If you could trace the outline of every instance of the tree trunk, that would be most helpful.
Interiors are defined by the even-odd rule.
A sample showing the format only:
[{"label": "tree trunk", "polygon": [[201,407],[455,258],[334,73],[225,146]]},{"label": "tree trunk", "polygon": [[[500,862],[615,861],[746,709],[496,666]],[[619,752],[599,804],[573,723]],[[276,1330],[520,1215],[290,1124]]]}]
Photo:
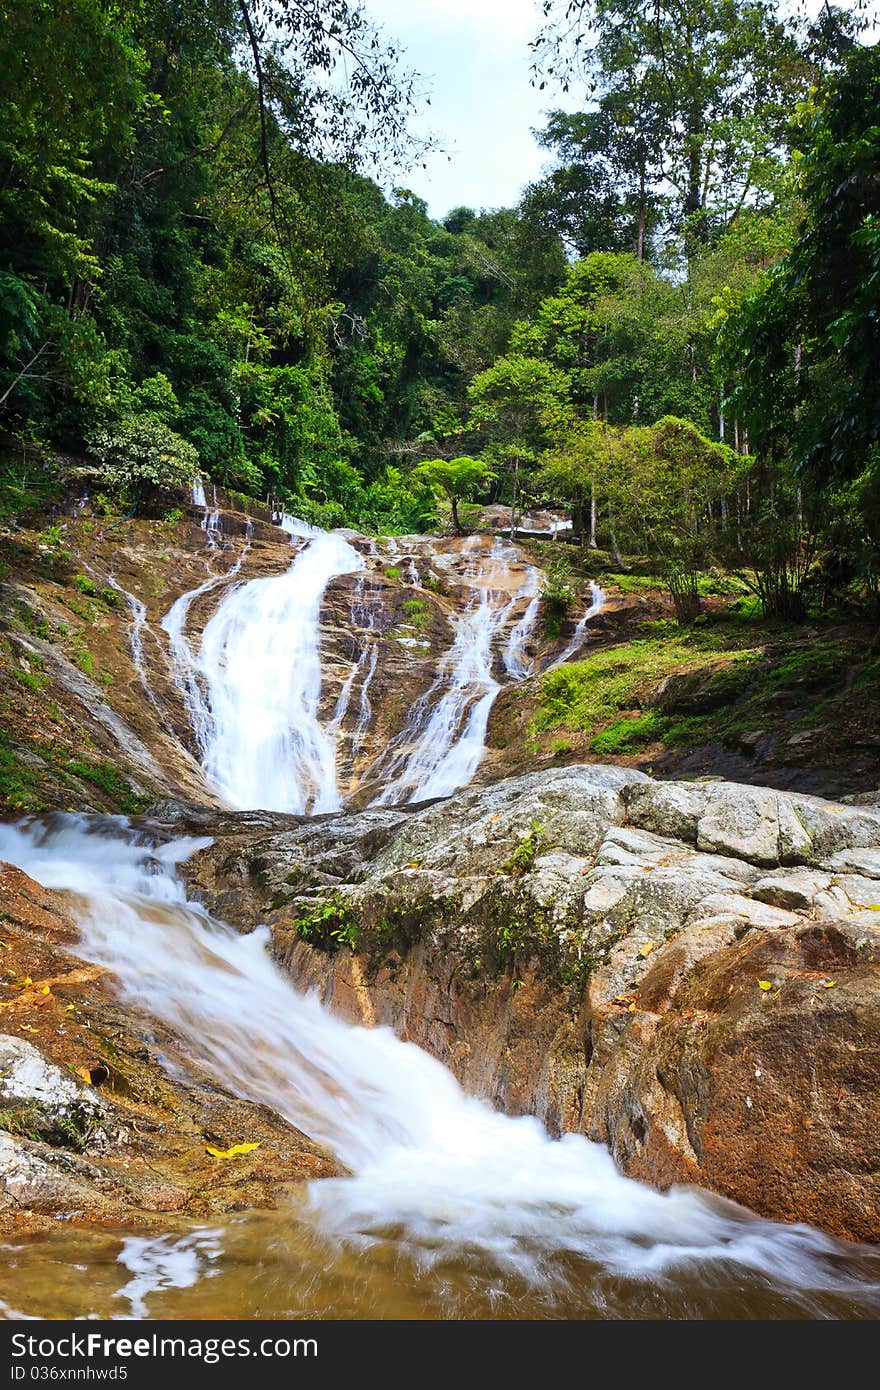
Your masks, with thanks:
[{"label": "tree trunk", "polygon": [[512,500],[510,532],[511,540],[513,540],[516,526],[516,511],[518,484],[519,457],[516,458],[514,471],[513,494]]},{"label": "tree trunk", "polygon": [[621,572],[630,572],[631,566],[627,565],[620,552],[616,536],[613,516],[609,505],[608,515],[611,545],[613,557],[618,568]]},{"label": "tree trunk", "polygon": [[589,547],[592,549],[597,549],[596,531],[597,513],[595,482],[591,482],[590,509],[590,518]]},{"label": "tree trunk", "polygon": [[456,534],[461,534],[461,527],[458,512],[458,498],[453,494],[451,498],[452,516]]},{"label": "tree trunk", "polygon": [[640,163],[639,174],[639,192],[637,238],[636,252],[638,262],[642,261],[644,257],[644,251],[646,220],[645,173],[645,163],[643,158]]}]

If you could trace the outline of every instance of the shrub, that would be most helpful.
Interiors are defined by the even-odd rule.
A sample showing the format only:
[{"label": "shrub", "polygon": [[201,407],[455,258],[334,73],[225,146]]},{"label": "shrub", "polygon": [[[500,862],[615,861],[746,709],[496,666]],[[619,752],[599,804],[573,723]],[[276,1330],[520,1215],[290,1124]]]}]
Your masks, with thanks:
[{"label": "shrub", "polygon": [[569,556],[560,550],[550,555],[546,562],[546,578],[542,590],[543,606],[543,622],[546,636],[552,640],[559,636],[563,620],[575,597],[575,592],[571,583],[572,565]]},{"label": "shrub", "polygon": [[194,446],[171,429],[154,413],[125,416],[115,424],[96,433],[89,442],[93,453],[101,463],[103,480],[110,491],[120,494],[135,493],[138,498],[146,495],[179,490],[189,485],[199,468],[199,456]]}]

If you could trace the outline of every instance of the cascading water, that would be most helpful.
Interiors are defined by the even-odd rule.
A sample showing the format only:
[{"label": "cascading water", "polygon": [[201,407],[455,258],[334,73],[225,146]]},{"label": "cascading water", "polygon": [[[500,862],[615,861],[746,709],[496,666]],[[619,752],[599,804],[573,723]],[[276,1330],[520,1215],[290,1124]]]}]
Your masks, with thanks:
[{"label": "cascading water", "polygon": [[512,629],[503,653],[503,661],[506,673],[512,680],[521,681],[531,674],[533,665],[526,655],[526,647],[536,624],[541,598],[539,576],[537,569],[530,567],[519,597],[529,597],[529,603],[521,618]]},{"label": "cascading water", "polygon": [[474,591],[463,612],[456,619],[453,645],[440,663],[436,680],[411,708],[396,747],[371,770],[370,777],[385,783],[372,804],[389,805],[449,795],[471,780],[482,758],[489,716],[500,686],[493,673],[493,642],[505,624],[515,600],[505,606],[491,587],[493,576],[509,557],[503,545],[497,541],[487,556],[475,556],[464,577]]},{"label": "cascading water", "polygon": [[349,675],[342,687],[335,707],[330,732],[340,743],[345,736],[344,724],[356,683],[360,680],[357,718],[350,735],[352,753],[356,754],[371,722],[372,712],[369,690],[377,669],[379,649],[378,641],[374,636],[377,616],[374,605],[365,599],[366,582],[363,576],[357,580],[351,606],[352,623],[361,632],[361,649]]},{"label": "cascading water", "polygon": [[[222,797],[234,807],[318,814],[341,806],[337,784],[335,739],[319,720],[321,685],[319,622],[321,600],[330,579],[362,569],[364,560],[342,536],[314,528],[285,516],[283,524],[293,539],[304,541],[285,575],[256,578],[228,592],[207,624],[196,656],[187,645],[188,682],[195,708],[193,720],[205,770]],[[172,628],[181,634],[186,612],[176,615]]]},{"label": "cascading water", "polygon": [[[161,624],[169,636],[175,676],[183,692],[204,769],[219,796],[237,808],[319,813],[340,808],[336,753],[344,747],[344,723],[357,694],[358,714],[349,749],[355,755],[369,730],[373,712],[369,692],[381,657],[373,607],[364,602],[365,581],[358,581],[352,603],[352,620],[361,630],[361,650],[341,688],[331,721],[320,724],[321,679],[319,622],[322,597],[332,578],[364,569],[364,561],[343,536],[318,530],[285,514],[279,524],[301,546],[288,572],[230,589],[207,624],[197,652],[186,637],[186,623],[194,601],[236,574],[243,557],[226,576],[215,576],[175,603]],[[471,537],[461,551],[468,562],[461,580],[470,597],[454,620],[454,639],[430,688],[415,701],[395,739],[362,778],[377,789],[372,804],[385,805],[449,794],[471,780],[481,760],[490,711],[500,687],[493,671],[496,645],[522,602],[527,603],[499,654],[509,678],[520,681],[532,672],[524,651],[536,621],[540,599],[538,570],[528,565],[522,585],[509,598],[502,577],[519,552],[498,540],[487,553],[480,537]],[[398,637],[398,647],[428,648],[423,637]],[[434,560],[451,573],[461,558],[457,552]],[[410,557],[410,576],[416,584],[419,571]],[[397,542],[386,540],[386,548],[397,557]]]},{"label": "cascading water", "polygon": [[[369,1305],[370,1280],[381,1280],[383,1257],[405,1271],[434,1316],[457,1316],[465,1305],[476,1316],[498,1316],[499,1301],[515,1300],[507,1315],[523,1316],[522,1307],[576,1317],[617,1315],[621,1298],[648,1315],[712,1315],[717,1308],[778,1307],[782,1314],[866,1315],[880,1309],[880,1262],[876,1254],[841,1244],[807,1227],[776,1225],[694,1189],[677,1189],[661,1194],[619,1175],[606,1149],[573,1134],[553,1142],[534,1118],[509,1118],[466,1096],[445,1067],[383,1028],[367,1030],[336,1021],[313,996],[299,994],[270,958],[264,930],[243,937],[188,901],[173,866],[207,842],[190,840],[151,848],[118,821],[105,823],[113,841],[78,817],[55,817],[50,825],[0,826],[0,858],[18,865],[47,887],[71,890],[83,933],[79,954],[111,970],[123,995],[170,1026],[192,1060],[241,1095],[263,1102],[334,1150],[354,1176],[311,1184],[305,1211],[275,1212],[263,1260],[283,1237],[284,1222],[309,1224],[325,1244],[309,1269],[294,1258],[275,1269],[289,1287],[287,1307],[300,1310],[319,1282],[333,1298],[333,1265],[370,1253],[358,1266],[361,1308]],[[193,1288],[202,1261],[221,1274],[225,1239],[234,1251],[236,1228],[181,1240],[126,1241],[120,1259],[133,1278],[120,1291],[142,1315],[150,1288]]]},{"label": "cascading water", "polygon": [[560,656],[553,661],[552,665],[559,665],[566,661],[581,649],[585,640],[588,623],[602,608],[606,601],[606,594],[595,581],[589,580],[591,598],[590,603],[578,623],[569,643]]},{"label": "cascading water", "polygon": [[186,624],[191,609],[198,599],[232,580],[240,570],[246,555],[245,549],[225,574],[213,575],[196,588],[182,595],[172,606],[160,623],[168,637],[171,657],[172,673],[183,694],[185,705],[200,747],[207,738],[211,716],[198,680],[195,657],[186,635]]},{"label": "cascading water", "polygon": [[131,615],[131,626],[129,630],[129,642],[133,662],[143,689],[154,710],[161,715],[161,711],[148,677],[145,665],[143,643],[143,635],[147,627],[147,609],[142,601],[121,586],[112,574],[107,575],[107,584],[125,599]]}]

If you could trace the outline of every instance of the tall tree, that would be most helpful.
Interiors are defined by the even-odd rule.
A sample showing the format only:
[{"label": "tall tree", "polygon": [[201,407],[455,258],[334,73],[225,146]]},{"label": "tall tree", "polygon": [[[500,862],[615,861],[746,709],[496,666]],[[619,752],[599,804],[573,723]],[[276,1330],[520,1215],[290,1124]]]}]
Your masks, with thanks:
[{"label": "tall tree", "polygon": [[637,91],[634,104],[612,92],[599,100],[596,110],[576,113],[551,111],[545,129],[537,134],[540,145],[554,154],[559,164],[525,191],[522,203],[523,211],[554,229],[573,252],[583,257],[593,251],[632,251],[641,261],[658,220],[663,201],[656,189],[660,172],[659,113],[648,113],[646,93]]},{"label": "tall tree", "polygon": [[[674,192],[674,226],[684,235],[687,254],[731,223],[741,208],[767,200],[786,141],[786,124],[794,102],[810,90],[820,45],[802,46],[795,25],[783,20],[777,0],[543,0],[544,26],[533,44],[536,77],[561,81],[566,91],[573,82],[584,82],[586,94],[604,108],[609,102],[632,113],[633,138],[658,152],[655,192],[667,185]],[[835,35],[848,35],[853,26],[845,12],[827,8]],[[828,38],[822,53],[831,57],[833,46]]]},{"label": "tall tree", "polygon": [[516,353],[498,359],[493,366],[475,377],[468,392],[472,405],[472,420],[477,427],[488,428],[492,434],[484,456],[507,467],[512,476],[511,535],[515,529],[521,467],[535,462],[543,437],[543,413],[553,396],[565,389],[564,377],[545,361]]}]

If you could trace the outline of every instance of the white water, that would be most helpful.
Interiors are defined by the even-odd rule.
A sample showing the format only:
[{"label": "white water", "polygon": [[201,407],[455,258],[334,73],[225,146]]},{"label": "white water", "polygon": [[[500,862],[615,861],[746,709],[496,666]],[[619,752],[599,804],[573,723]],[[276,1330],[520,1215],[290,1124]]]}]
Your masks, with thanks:
[{"label": "white water", "polygon": [[[365,568],[363,559],[340,534],[324,532],[285,514],[279,523],[295,542],[303,542],[286,574],[258,579],[227,592],[205,630],[197,653],[186,638],[186,622],[194,600],[222,581],[215,577],[177,601],[161,624],[170,638],[175,679],[182,688],[204,769],[218,794],[232,807],[316,814],[341,808],[337,767],[345,742],[345,719],[359,690],[359,711],[349,747],[355,756],[374,715],[369,694],[380,656],[378,640],[366,640],[340,691],[331,720],[320,723],[321,676],[319,623],[322,597],[330,580]],[[540,571],[528,565],[519,591],[508,597],[498,571],[520,558],[517,550],[498,539],[487,553],[480,537],[470,537],[458,553],[433,558],[452,575],[462,556],[469,561],[462,580],[472,594],[454,621],[454,642],[439,662],[433,684],[414,702],[393,741],[374,761],[363,780],[378,786],[373,805],[388,805],[449,795],[472,780],[482,759],[489,716],[500,687],[493,670],[498,656],[509,679],[521,682],[536,669],[526,650],[540,607]],[[581,648],[589,621],[605,602],[602,590],[591,581],[591,600],[558,664]],[[353,624],[373,629],[373,615],[363,601],[364,581],[358,581],[352,606]],[[398,637],[398,645],[422,652],[429,646],[420,636]],[[409,580],[420,584],[414,557],[408,557]],[[388,537],[382,542],[389,555],[399,556],[397,542]],[[518,605],[527,600],[518,622],[512,619]]]},{"label": "white water", "polygon": [[319,721],[321,686],[319,623],[321,600],[331,578],[362,569],[363,559],[342,537],[285,517],[283,525],[293,538],[304,541],[286,574],[255,579],[227,593],[205,628],[197,657],[190,657],[190,686],[205,692],[194,724],[206,773],[229,805],[243,809],[259,808],[296,813],[323,813],[341,806],[337,783],[335,738]]},{"label": "white water", "polygon": [[[808,1310],[815,1291],[838,1291],[876,1306],[880,1287],[847,1269],[844,1246],[807,1227],[775,1225],[691,1188],[660,1194],[618,1174],[606,1149],[573,1134],[553,1142],[533,1118],[509,1118],[466,1096],[448,1071],[413,1045],[399,1042],[388,1029],[350,1027],[333,1018],[314,997],[298,993],[267,955],[267,933],[241,936],[186,899],[173,865],[207,841],[184,841],[154,849],[137,845],[119,818],[104,818],[102,834],[90,833],[84,817],[54,817],[50,827],[0,825],[0,858],[19,865],[45,886],[74,890],[83,939],[77,953],[112,970],[122,994],[169,1025],[193,1060],[238,1094],[267,1104],[334,1150],[354,1176],[311,1184],[310,1217],[327,1236],[360,1249],[393,1235],[396,1245],[425,1267],[446,1266],[453,1257],[492,1282],[513,1275],[549,1290],[571,1278],[571,1256],[614,1274],[667,1287],[680,1273],[707,1285],[793,1290]],[[154,1242],[128,1241],[121,1259],[133,1277],[123,1292],[139,1313],[157,1278],[167,1287],[189,1287],[197,1276],[192,1243],[180,1254]],[[219,1234],[206,1235],[216,1265]]]},{"label": "white water", "polygon": [[198,680],[197,660],[186,635],[186,625],[190,610],[198,598],[235,578],[241,568],[247,552],[245,548],[226,574],[213,575],[198,587],[182,595],[163,618],[160,625],[168,636],[171,658],[172,676],[184,695],[184,702],[200,748],[207,740],[211,723],[211,713]]},{"label": "white water", "polygon": [[356,684],[360,678],[357,719],[351,731],[351,751],[355,756],[372,721],[372,709],[369,690],[377,669],[379,650],[378,638],[371,635],[375,632],[377,615],[375,605],[365,599],[366,582],[363,576],[356,583],[351,605],[352,627],[361,633],[361,648],[357,661],[353,663],[351,672],[342,687],[335,706],[330,731],[340,746],[345,736],[344,723]]},{"label": "white water", "polygon": [[[474,556],[464,576],[473,589],[472,597],[456,619],[453,645],[440,661],[433,685],[412,705],[400,734],[388,757],[380,759],[371,771],[372,776],[382,775],[383,788],[371,804],[391,805],[449,795],[472,779],[482,758],[489,714],[500,687],[493,674],[493,642],[509,610],[489,588],[493,570],[497,567],[503,551],[497,542],[487,557]],[[465,546],[465,554],[479,546],[479,538],[471,538],[475,544]]]},{"label": "white water", "polygon": [[207,502],[203,482],[201,477],[196,477],[193,481],[191,487],[191,495],[192,505],[203,508],[207,508]]},{"label": "white water", "polygon": [[145,666],[143,643],[143,635],[146,628],[148,615],[145,604],[138,598],[120,585],[112,574],[108,574],[107,581],[109,586],[124,597],[132,618],[129,632],[129,642],[133,662],[143,689],[154,710],[161,715],[161,710],[152,689]]},{"label": "white water", "polygon": [[529,566],[526,579],[519,597],[528,597],[530,601],[520,620],[512,629],[503,654],[503,660],[506,673],[512,680],[521,681],[532,673],[533,664],[526,656],[525,650],[536,623],[541,599],[539,571]]},{"label": "white water", "polygon": [[568,645],[563,652],[552,664],[557,665],[563,663],[580,650],[584,643],[588,623],[602,608],[606,601],[606,594],[595,581],[590,580],[589,584],[591,596],[591,601],[578,623],[574,633]]}]

